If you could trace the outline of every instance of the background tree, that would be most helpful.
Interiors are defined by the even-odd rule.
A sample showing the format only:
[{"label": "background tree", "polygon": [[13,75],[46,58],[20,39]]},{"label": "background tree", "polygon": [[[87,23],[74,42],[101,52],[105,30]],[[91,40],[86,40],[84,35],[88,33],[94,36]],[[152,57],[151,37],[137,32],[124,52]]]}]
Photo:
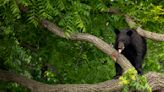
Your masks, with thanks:
[{"label": "background tree", "polygon": [[[0,68],[8,71],[12,71],[18,74],[23,75],[29,78],[45,83],[53,84],[80,83],[86,84],[87,83],[96,83],[112,79],[115,73],[114,63],[112,59],[98,49],[92,44],[80,41],[73,41],[69,40],[70,34],[73,33],[86,33],[94,35],[100,38],[106,42],[110,44],[114,43],[115,36],[113,30],[115,28],[122,29],[128,27],[128,24],[126,23],[124,15],[126,14],[132,17],[138,25],[145,29],[150,31],[159,33],[163,33],[164,27],[164,8],[163,10],[164,1],[160,0],[149,0],[145,1],[139,0],[134,1],[130,0],[110,0],[112,1],[106,0],[1,0],[0,3],[0,58]],[[154,71],[162,73],[164,72],[164,66],[163,59],[164,61],[163,45],[164,43],[160,42],[155,43],[151,40],[147,40],[148,45],[148,49],[147,54],[143,67],[145,74],[149,71]],[[64,30],[64,34],[67,39],[64,39],[57,36],[48,31],[44,27],[41,23],[44,20],[48,20],[54,23]],[[11,91],[28,91],[23,88],[19,85],[15,83],[8,83],[0,82],[0,88],[3,92],[4,90]]]}]

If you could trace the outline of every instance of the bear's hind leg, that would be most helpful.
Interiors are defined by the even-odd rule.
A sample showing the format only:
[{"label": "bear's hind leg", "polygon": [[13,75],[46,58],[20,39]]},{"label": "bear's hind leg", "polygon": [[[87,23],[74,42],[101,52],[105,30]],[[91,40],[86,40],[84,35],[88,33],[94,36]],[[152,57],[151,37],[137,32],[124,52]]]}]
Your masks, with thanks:
[{"label": "bear's hind leg", "polygon": [[142,56],[140,55],[139,54],[136,58],[135,62],[135,66],[134,66],[136,69],[139,75],[142,75]]}]

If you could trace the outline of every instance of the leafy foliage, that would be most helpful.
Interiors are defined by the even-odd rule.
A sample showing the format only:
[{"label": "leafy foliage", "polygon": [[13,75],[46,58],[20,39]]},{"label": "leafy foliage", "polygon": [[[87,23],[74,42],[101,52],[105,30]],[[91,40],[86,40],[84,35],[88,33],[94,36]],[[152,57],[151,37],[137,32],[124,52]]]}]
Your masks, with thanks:
[{"label": "leafy foliage", "polygon": [[[72,32],[76,32],[87,33],[94,35],[102,39],[111,45],[114,41],[115,36],[113,32],[114,28],[122,29],[128,27],[126,23],[123,15],[126,14],[130,15],[138,24],[138,25],[142,25],[143,28],[154,32],[163,33],[164,27],[164,0],[149,0],[145,1],[139,0],[133,1],[135,0],[0,0],[0,68],[18,73],[41,82],[54,84],[55,83],[95,83],[107,80],[112,79],[115,74],[115,70],[113,61],[103,53],[92,45],[84,42],[79,42],[71,41],[66,39],[62,39],[54,35],[45,29],[40,25],[41,21],[46,19],[53,22],[64,30],[67,35]],[[147,42],[148,46],[148,50],[143,67],[145,72],[151,71],[164,72],[164,58],[163,51],[164,47],[162,42],[155,43],[149,40]],[[13,91],[18,91],[22,92],[24,90],[19,85],[10,83],[8,84],[4,83],[0,83],[2,85],[10,85],[10,88],[7,88],[0,86],[0,89],[5,90],[11,89]],[[121,14],[112,14],[108,12],[110,7],[120,9]],[[136,83],[140,82],[139,81],[132,83],[130,87],[135,87],[142,89],[141,85]],[[144,80],[141,84],[146,84],[146,80],[142,77],[138,79]],[[130,74],[129,77],[130,77],[134,74]],[[137,81],[138,77],[135,77]]]},{"label": "leafy foliage", "polygon": [[150,86],[149,86],[147,82],[146,77],[142,76],[138,76],[137,73],[137,71],[133,68],[134,69],[130,69],[123,74],[119,79],[120,80],[120,84],[123,84],[124,85],[123,92],[129,92],[129,90],[133,91],[137,91],[135,90],[139,91],[152,92],[152,90]]}]

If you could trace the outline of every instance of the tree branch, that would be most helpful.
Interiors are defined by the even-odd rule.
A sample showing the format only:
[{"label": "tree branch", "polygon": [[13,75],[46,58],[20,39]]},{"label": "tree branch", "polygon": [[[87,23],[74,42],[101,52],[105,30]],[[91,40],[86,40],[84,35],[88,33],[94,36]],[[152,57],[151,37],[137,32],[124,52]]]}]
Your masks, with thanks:
[{"label": "tree branch", "polygon": [[[130,16],[126,15],[125,14],[125,19],[130,28],[132,28],[136,29],[137,33],[144,37],[154,40],[159,41],[164,41],[164,34],[161,34],[148,31],[143,29],[139,26],[132,20]],[[108,12],[112,14],[121,14],[120,10],[116,8],[111,8],[113,7],[109,8],[109,11]]]},{"label": "tree branch", "polygon": [[110,55],[115,62],[117,58],[117,63],[120,64],[120,65],[123,69],[125,71],[128,69],[133,67],[129,61],[122,55],[117,52],[113,47],[113,46],[108,44],[99,38],[98,38],[95,36],[89,34],[79,33],[74,33],[70,34],[67,38],[65,35],[63,31],[64,30],[62,30],[54,24],[46,20],[44,20],[43,22],[42,20],[42,25],[50,31],[54,33],[54,34],[63,38],[65,38],[73,40],[82,41],[86,41],[93,44],[99,49],[105,53],[106,53],[109,57]]},{"label": "tree branch", "polygon": [[145,30],[140,27],[138,27],[136,23],[127,15],[125,15],[125,19],[129,26],[132,28],[136,29],[137,33],[144,37],[154,40],[159,41],[164,41],[164,35],[162,34],[152,32],[148,31]]},{"label": "tree branch", "polygon": [[[8,82],[15,82],[24,86],[28,88],[33,92],[120,92],[123,86],[119,84],[119,80],[112,80],[99,83],[95,84],[63,84],[51,85],[45,84],[35,81],[31,79],[29,79],[21,75],[18,75],[12,72],[4,71],[6,70],[0,70],[0,80]],[[164,91],[164,76],[161,74],[153,72],[151,72],[145,75],[147,78],[149,83],[153,90],[153,91],[157,90],[160,90],[162,92]]]}]

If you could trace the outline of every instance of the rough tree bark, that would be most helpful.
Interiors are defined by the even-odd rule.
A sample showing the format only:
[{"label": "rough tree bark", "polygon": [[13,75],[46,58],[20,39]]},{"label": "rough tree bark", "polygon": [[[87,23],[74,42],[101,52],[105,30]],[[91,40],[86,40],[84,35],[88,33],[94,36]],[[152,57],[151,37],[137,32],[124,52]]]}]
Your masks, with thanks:
[{"label": "rough tree bark", "polygon": [[[23,76],[15,74],[15,73],[10,72],[2,70],[0,70],[0,80],[8,82],[8,81],[17,82],[17,83],[22,85],[28,88],[33,92],[120,92],[120,91],[123,86],[119,84],[119,80],[111,80],[99,83],[93,84],[64,84],[50,85],[41,83],[31,79],[29,79]],[[147,77],[149,85],[152,87],[153,91],[159,92],[163,92],[164,90],[164,76],[162,74],[153,72],[149,72],[149,73],[145,75]]]}]

